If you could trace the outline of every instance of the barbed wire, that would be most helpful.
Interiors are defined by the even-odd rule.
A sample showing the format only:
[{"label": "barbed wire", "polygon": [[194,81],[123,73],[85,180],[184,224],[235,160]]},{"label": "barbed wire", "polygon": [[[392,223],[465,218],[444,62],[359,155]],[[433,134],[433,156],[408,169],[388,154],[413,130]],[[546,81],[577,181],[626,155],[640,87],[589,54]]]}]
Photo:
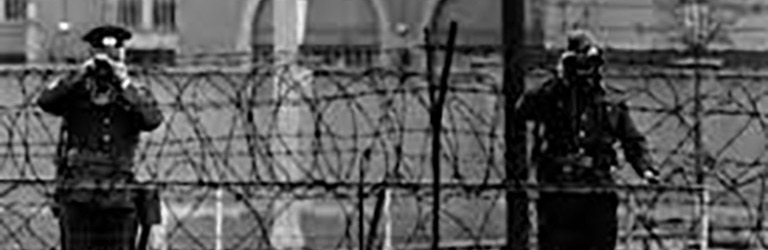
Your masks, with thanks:
[{"label": "barbed wire", "polygon": [[[354,248],[360,245],[359,232],[378,236],[365,243],[380,247],[388,240],[398,248],[416,247],[429,241],[430,201],[429,141],[431,137],[429,88],[423,72],[400,69],[374,68],[357,70],[293,69],[288,66],[255,65],[251,68],[206,67],[159,67],[134,69],[134,76],[155,91],[167,120],[159,129],[143,137],[136,168],[143,187],[152,186],[162,191],[166,217],[165,238],[172,249],[209,249],[216,237],[224,238],[228,249],[267,248],[275,218],[283,211],[275,204],[310,202],[316,211],[301,212],[311,220],[323,220],[323,230],[302,224],[312,244],[320,248]],[[764,130],[765,71],[750,69],[706,70],[703,95],[693,99],[691,71],[664,67],[626,68],[615,66],[606,71],[606,83],[622,90],[639,125],[650,140],[656,164],[663,170],[664,186],[633,184],[637,178],[621,169],[614,173],[621,186],[620,241],[629,249],[646,243],[669,249],[673,243],[698,238],[696,207],[701,204],[699,193],[705,190],[693,181],[696,172],[690,133],[693,122],[692,104],[703,102],[704,138],[708,150],[706,187],[714,240],[735,229],[744,234],[735,238],[757,246],[766,246],[763,233],[765,174],[761,169],[766,149],[756,147],[759,133]],[[498,74],[456,70],[451,76],[443,121],[441,164],[443,168],[441,224],[443,237],[476,245],[504,239],[505,192],[540,187],[532,183],[509,187],[504,171],[503,98]],[[48,82],[75,66],[6,66],[0,70],[4,92],[0,93],[0,161],[4,178],[0,182],[0,211],[8,215],[0,218],[0,245],[28,249],[48,249],[57,245],[55,221],[47,209],[55,168],[52,162],[59,121],[34,106],[35,98]],[[225,222],[230,230],[218,236],[209,231],[215,201],[227,204]],[[593,192],[601,188],[548,187],[540,191]],[[288,115],[301,118],[295,129],[287,129],[282,121]],[[531,71],[529,83],[536,84],[548,75]],[[387,196],[389,207],[379,208],[373,203]],[[374,213],[387,213],[388,217],[375,222]],[[217,198],[216,190],[223,190],[224,198]],[[386,224],[398,230],[387,233]],[[294,167],[294,173],[280,172]]]}]

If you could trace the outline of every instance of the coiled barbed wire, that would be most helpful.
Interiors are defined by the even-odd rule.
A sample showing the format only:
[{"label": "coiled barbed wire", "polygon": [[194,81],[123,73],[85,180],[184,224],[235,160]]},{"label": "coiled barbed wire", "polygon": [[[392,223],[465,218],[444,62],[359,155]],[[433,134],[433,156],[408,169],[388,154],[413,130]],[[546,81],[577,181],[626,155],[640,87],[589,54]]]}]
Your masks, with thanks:
[{"label": "coiled barbed wire", "polygon": [[[325,221],[332,233],[321,235],[317,228],[304,228],[312,244],[326,248],[352,248],[358,244],[358,229],[370,236],[372,228],[380,232],[388,222],[397,230],[388,236],[398,248],[414,247],[428,242],[430,213],[429,163],[429,89],[422,72],[375,68],[360,70],[311,69],[305,85],[278,67],[258,65],[249,69],[212,67],[135,69],[134,76],[154,90],[167,117],[162,127],[144,137],[135,165],[143,187],[152,186],[161,190],[166,208],[166,238],[173,249],[209,249],[214,236],[209,229],[216,189],[224,190],[230,229],[224,235],[228,249],[266,248],[273,221],[282,210],[272,207],[277,201],[310,202],[324,214],[313,219]],[[713,238],[737,231],[757,246],[765,246],[763,233],[765,180],[763,169],[765,151],[754,138],[766,129],[763,107],[768,92],[761,82],[768,77],[761,71],[707,70],[703,98],[696,100],[691,93],[690,72],[660,67],[614,68],[608,70],[605,82],[622,90],[643,132],[649,137],[657,165],[664,171],[665,186],[631,185],[635,178],[621,170],[616,172],[622,198],[620,239],[623,245],[652,244],[669,249],[672,242],[696,239],[699,220],[693,213],[703,187],[695,186],[691,144],[692,106],[696,101],[704,103],[704,122],[705,144],[711,153],[706,158]],[[468,71],[452,73],[443,123],[443,184],[441,220],[445,237],[475,246],[504,239],[505,192],[523,189],[508,186],[504,171],[503,108],[499,77],[491,74]],[[59,120],[41,112],[34,104],[34,98],[51,79],[73,68],[28,66],[0,68],[4,92],[0,93],[0,161],[4,178],[0,181],[0,211],[9,215],[0,217],[0,245],[33,249],[57,246],[55,221],[47,210],[55,167],[52,162]],[[391,202],[388,220],[372,226],[373,202],[383,196],[385,189]],[[286,109],[302,119],[298,127],[290,132],[279,125]],[[600,188],[551,187],[540,191],[596,191]],[[548,75],[532,72],[528,82],[535,84]],[[381,231],[370,244],[380,246],[386,238]],[[295,173],[282,173],[288,166],[295,167]],[[364,215],[364,225],[359,225],[359,215]]]}]

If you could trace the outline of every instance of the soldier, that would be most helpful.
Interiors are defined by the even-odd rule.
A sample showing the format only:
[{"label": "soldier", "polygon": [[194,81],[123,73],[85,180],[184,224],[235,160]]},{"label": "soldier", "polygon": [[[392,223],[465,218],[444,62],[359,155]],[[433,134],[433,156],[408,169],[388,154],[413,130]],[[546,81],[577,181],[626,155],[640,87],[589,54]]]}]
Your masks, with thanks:
[{"label": "soldier", "polygon": [[129,77],[124,63],[125,55],[124,42],[131,38],[131,33],[123,28],[112,26],[101,26],[90,31],[82,39],[91,46],[92,58],[86,61],[80,70],[53,82],[43,91],[37,102],[44,111],[62,118],[62,134],[57,152],[57,187],[55,196],[56,206],[55,212],[60,222],[62,249],[93,250],[134,250],[139,224],[145,236],[149,225],[159,223],[159,214],[156,193],[129,187],[136,183],[132,163],[141,132],[155,130],[164,119],[155,99],[149,89]]},{"label": "soldier", "polygon": [[[604,62],[602,51],[588,32],[576,31],[568,35],[567,50],[563,53],[558,66],[558,74],[538,88],[526,93],[516,107],[517,114],[531,124],[534,141],[530,158],[537,165],[538,181],[542,184],[605,186],[614,183],[610,170],[618,165],[614,144],[620,144],[627,160],[638,174],[651,183],[657,183],[657,172],[651,165],[644,137],[636,128],[625,103],[616,98],[617,92],[602,84],[600,70]],[[614,250],[616,242],[618,197],[616,193],[561,193],[542,193],[536,207],[539,212],[539,242],[541,250]]]}]

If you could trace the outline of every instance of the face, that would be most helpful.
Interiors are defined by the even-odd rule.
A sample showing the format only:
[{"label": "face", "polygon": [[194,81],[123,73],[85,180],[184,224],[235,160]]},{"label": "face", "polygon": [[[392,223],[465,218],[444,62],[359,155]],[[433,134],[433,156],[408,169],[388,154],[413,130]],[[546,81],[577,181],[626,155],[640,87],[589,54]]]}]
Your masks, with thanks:
[{"label": "face", "polygon": [[104,54],[106,55],[113,60],[120,61],[122,61],[121,62],[125,60],[125,48],[107,47],[103,47],[105,48],[91,48],[91,55],[94,56],[98,54]]},{"label": "face", "polygon": [[577,54],[563,60],[564,76],[569,82],[575,83],[580,85],[585,84],[591,85],[596,83],[600,76],[600,65],[595,58],[590,58],[583,54]]}]

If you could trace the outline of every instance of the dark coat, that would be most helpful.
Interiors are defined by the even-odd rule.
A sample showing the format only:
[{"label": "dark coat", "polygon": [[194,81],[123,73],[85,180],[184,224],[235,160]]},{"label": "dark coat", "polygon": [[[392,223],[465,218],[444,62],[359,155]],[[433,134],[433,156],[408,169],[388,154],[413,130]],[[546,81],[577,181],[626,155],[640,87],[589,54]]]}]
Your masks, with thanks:
[{"label": "dark coat", "polygon": [[540,87],[526,93],[517,104],[516,115],[524,119],[535,122],[535,145],[531,157],[539,166],[539,180],[547,182],[560,182],[570,177],[565,169],[569,156],[584,155],[591,159],[591,171],[584,176],[571,176],[570,178],[582,180],[610,181],[610,168],[617,165],[617,153],[614,146],[620,144],[626,159],[641,176],[647,171],[656,172],[651,165],[645,137],[636,128],[620,92],[602,86],[591,88],[568,88],[560,78],[555,77],[545,83]]},{"label": "dark coat", "polygon": [[[600,86],[589,88],[568,87],[560,78],[553,78],[540,87],[525,94],[516,107],[516,115],[528,121],[533,121],[533,135],[527,138],[534,138],[530,157],[537,167],[537,176],[539,181],[545,184],[556,184],[597,185],[614,183],[610,173],[610,168],[617,165],[617,153],[614,146],[620,143],[627,160],[642,177],[648,170],[655,174],[650,162],[645,138],[637,129],[619,92]],[[566,249],[583,250],[611,250],[615,249],[618,228],[616,211],[619,203],[615,192],[603,193],[580,193],[558,192],[556,193],[542,193],[537,203],[540,248],[544,250]]]},{"label": "dark coat", "polygon": [[105,105],[96,105],[92,103],[89,93],[86,89],[85,82],[94,80],[79,73],[73,73],[54,82],[43,91],[37,102],[44,111],[63,118],[62,135],[57,156],[57,180],[61,188],[66,189],[60,198],[66,201],[93,202],[106,206],[134,206],[131,201],[134,197],[121,195],[133,193],[116,190],[95,193],[86,190],[93,186],[116,183],[134,183],[132,163],[141,132],[154,130],[161,124],[164,118],[152,93],[148,88],[138,84],[132,84],[123,90],[119,90],[114,101]]}]

